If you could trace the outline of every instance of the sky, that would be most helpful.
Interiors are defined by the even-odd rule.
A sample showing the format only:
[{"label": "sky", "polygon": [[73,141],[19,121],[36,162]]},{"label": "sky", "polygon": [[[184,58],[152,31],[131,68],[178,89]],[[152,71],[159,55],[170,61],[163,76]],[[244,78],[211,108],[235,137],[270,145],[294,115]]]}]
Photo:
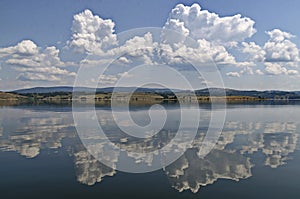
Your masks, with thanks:
[{"label": "sky", "polygon": [[[225,87],[241,89],[274,90],[300,90],[299,66],[300,26],[297,25],[300,14],[298,10],[300,4],[299,0],[247,0],[203,0],[199,1],[151,0],[117,0],[81,1],[67,0],[63,1],[55,0],[51,1],[39,0],[29,1],[1,0],[0,8],[0,90],[10,90],[38,86],[73,85],[79,68],[90,59],[91,55],[95,54],[103,60],[109,61],[108,56],[115,56],[119,53],[124,54],[116,62],[109,73],[98,76],[104,86],[111,86],[121,77],[135,79],[123,68],[132,69],[137,63],[150,65],[161,64],[170,65],[178,70],[196,86],[202,84],[204,80],[193,70],[182,61],[173,58],[177,56],[186,57],[199,62],[205,61],[204,54],[211,58],[221,74]],[[174,30],[187,37],[191,37],[197,45],[193,50],[178,38],[172,40],[170,35],[160,40],[163,47],[157,43],[151,34],[137,35],[134,41],[122,43],[118,35],[132,28],[156,27]],[[157,47],[164,50],[168,49],[159,62],[152,52],[137,52],[136,49],[144,47]],[[220,86],[212,79],[206,81],[207,86]],[[173,87],[183,87],[176,80]],[[86,67],[84,71],[92,71]],[[136,36],[131,32],[132,37]]]}]

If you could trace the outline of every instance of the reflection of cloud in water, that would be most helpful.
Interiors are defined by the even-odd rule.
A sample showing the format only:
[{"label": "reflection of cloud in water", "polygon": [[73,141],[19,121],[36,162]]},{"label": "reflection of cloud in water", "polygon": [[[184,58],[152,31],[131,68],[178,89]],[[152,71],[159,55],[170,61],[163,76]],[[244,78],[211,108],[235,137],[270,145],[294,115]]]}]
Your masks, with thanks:
[{"label": "reflection of cloud in water", "polygon": [[213,151],[212,151],[203,159],[199,158],[197,154],[200,148],[203,137],[198,136],[194,143],[193,149],[189,149],[183,156],[165,169],[173,187],[179,191],[190,190],[193,192],[197,192],[201,186],[214,183],[217,179],[228,179],[237,180],[247,178],[251,176],[251,169],[254,165],[251,164],[252,154],[261,152],[266,156],[264,164],[273,168],[284,165],[291,155],[296,149],[298,140],[297,123],[273,122],[262,123],[260,122],[247,122],[249,123],[235,121],[231,122],[226,122],[225,127]]},{"label": "reflection of cloud in water", "polygon": [[63,138],[68,137],[74,137],[75,133],[70,133],[70,129],[74,126],[71,119],[68,114],[64,113],[57,114],[49,112],[28,112],[27,110],[24,115],[24,111],[20,110],[15,110],[15,114],[13,114],[13,120],[10,121],[14,124],[7,124],[7,132],[2,132],[4,134],[0,140],[0,150],[7,151],[16,151],[22,155],[28,158],[32,158],[37,156],[42,148],[57,148],[61,147],[61,142]]},{"label": "reflection of cloud in water", "polygon": [[267,157],[264,164],[273,168],[276,168],[281,165],[285,164],[288,159],[289,154],[294,152],[296,148],[298,136],[299,135],[287,132],[285,133],[269,133],[264,135],[264,145],[263,152]]},{"label": "reflection of cloud in water", "polygon": [[197,153],[195,149],[190,149],[178,160],[174,163],[166,168],[165,171],[169,178],[173,187],[180,191],[180,192],[189,189],[193,192],[198,192],[201,186],[205,186],[209,184],[213,184],[217,179],[230,179],[238,181],[240,179],[247,178],[251,176],[251,166],[250,159],[238,154],[231,153],[226,151],[214,150],[209,153],[206,157],[202,159],[197,157]]},{"label": "reflection of cloud in water", "polygon": [[262,122],[254,123],[242,123],[233,126],[231,122],[230,125],[226,126],[224,131],[221,137],[221,141],[223,136],[228,134],[232,136],[233,131],[229,132],[226,131],[226,127],[231,127],[235,128],[234,136],[239,138],[239,144],[235,145],[235,149],[238,149],[242,154],[245,153],[252,154],[261,150],[266,156],[265,165],[274,168],[284,164],[290,154],[296,150],[298,140],[297,125],[296,123],[278,122],[274,122],[260,123]]},{"label": "reflection of cloud in water", "polygon": [[116,172],[115,170],[111,168],[104,165],[90,155],[84,147],[80,145],[76,147],[76,150],[73,155],[74,157],[75,167],[77,179],[77,181],[83,184],[90,185],[94,185],[94,184],[102,181],[103,177],[108,176],[113,176]]},{"label": "reflection of cloud in water", "polygon": [[280,122],[270,122],[265,124],[265,128],[264,133],[274,133],[281,132],[292,131],[296,131],[297,127],[294,123]]},{"label": "reflection of cloud in water", "polygon": [[[200,130],[193,144],[187,152],[179,159],[172,164],[165,168],[165,172],[171,182],[173,187],[179,191],[188,190],[196,192],[203,186],[214,183],[217,179],[225,179],[240,180],[251,176],[251,169],[254,165],[250,163],[254,154],[261,153],[265,156],[264,164],[269,167],[275,168],[286,163],[296,149],[298,141],[298,132],[297,134],[298,123],[294,122],[252,121],[241,121],[238,119],[233,119],[225,123],[224,129],[213,151],[204,159],[200,159],[197,155],[201,146],[205,130]],[[58,112],[34,111],[19,109],[12,109],[10,114],[0,114],[0,150],[7,151],[16,151],[23,156],[30,158],[36,157],[42,149],[62,147],[62,139],[67,138],[72,139],[71,143],[64,143],[69,145],[71,155],[74,159],[77,179],[80,183],[91,185],[102,181],[105,176],[113,176],[117,171],[104,165],[91,156],[78,140],[75,132],[73,120],[71,112]],[[175,129],[166,129],[153,137],[142,140],[135,139],[119,132],[114,126],[115,124],[110,114],[104,114],[99,117],[100,123],[104,129],[109,131],[109,138],[124,152],[137,163],[142,164],[151,165],[154,158],[147,156],[142,153],[134,153],[134,151],[147,152],[167,144],[170,140],[174,138]],[[109,162],[114,163],[113,169],[117,165],[121,152],[115,153],[105,150],[109,146],[104,138],[96,134],[94,135],[88,134],[84,139],[90,140],[89,150],[101,151],[100,155]],[[181,144],[172,146],[170,150],[180,150]],[[173,126],[175,120],[169,125]]]}]

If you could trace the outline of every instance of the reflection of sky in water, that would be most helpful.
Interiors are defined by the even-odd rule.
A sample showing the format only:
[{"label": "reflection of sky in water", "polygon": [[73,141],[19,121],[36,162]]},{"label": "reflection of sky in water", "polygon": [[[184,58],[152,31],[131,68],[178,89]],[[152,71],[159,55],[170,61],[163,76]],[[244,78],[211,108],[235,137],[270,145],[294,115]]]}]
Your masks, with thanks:
[{"label": "reflection of sky in water", "polygon": [[[219,179],[229,179],[237,181],[251,177],[253,168],[262,164],[271,169],[279,167],[292,161],[293,153],[299,149],[299,124],[300,106],[287,106],[245,107],[233,106],[227,110],[227,117],[224,129],[213,151],[203,159],[198,157],[199,149],[205,134],[209,109],[202,109],[202,119],[198,133],[192,147],[180,158],[172,164],[163,169],[173,188],[179,191],[188,190],[198,192],[201,187],[214,183]],[[72,115],[71,108],[45,107],[5,107],[0,109],[0,150],[5,152],[14,151],[27,158],[36,158],[44,150],[56,151],[62,148],[68,152],[74,161],[77,181],[89,185],[102,181],[105,176],[114,176],[117,172],[94,159],[84,148],[76,135]],[[110,139],[124,151],[137,150],[153,150],[166,144],[174,137],[179,121],[179,109],[169,107],[171,115],[168,119],[163,130],[152,138],[147,138],[143,140],[127,136],[116,127],[109,110],[98,110],[98,118],[100,123]],[[132,113],[134,119],[142,124],[143,117],[147,122],[147,109],[136,109]],[[152,164],[153,159],[140,155],[127,154],[138,164]],[[120,153],[108,157],[117,163]],[[106,143],[96,142],[94,147],[105,147]],[[254,159],[258,156],[262,157],[259,163]],[[88,138],[100,141],[98,136]]]}]

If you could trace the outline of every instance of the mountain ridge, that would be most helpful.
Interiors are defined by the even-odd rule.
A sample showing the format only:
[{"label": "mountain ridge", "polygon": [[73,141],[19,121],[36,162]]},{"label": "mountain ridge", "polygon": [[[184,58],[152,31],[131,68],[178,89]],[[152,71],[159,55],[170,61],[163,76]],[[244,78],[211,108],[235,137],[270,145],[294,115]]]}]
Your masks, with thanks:
[{"label": "mountain ridge", "polygon": [[[261,98],[274,98],[278,97],[279,98],[300,99],[300,91],[293,91],[271,90],[266,90],[262,91],[254,90],[241,90],[228,88],[222,89],[224,88],[217,88],[211,87],[213,88],[206,88],[195,90],[194,93],[198,96],[224,96],[224,91],[226,92],[226,96],[245,96]],[[181,93],[189,93],[193,92],[193,91],[180,89],[155,88],[133,87],[106,87],[102,88],[97,88],[95,93],[112,93],[114,90],[118,92],[131,92],[133,89],[135,92],[152,93],[164,94]],[[11,91],[11,93],[21,94],[34,94],[57,93],[72,93],[74,88],[71,86],[58,86],[54,87],[36,87],[24,89],[20,89]],[[96,88],[84,87],[77,87],[74,89],[78,92],[88,92],[86,93],[94,92]]]}]

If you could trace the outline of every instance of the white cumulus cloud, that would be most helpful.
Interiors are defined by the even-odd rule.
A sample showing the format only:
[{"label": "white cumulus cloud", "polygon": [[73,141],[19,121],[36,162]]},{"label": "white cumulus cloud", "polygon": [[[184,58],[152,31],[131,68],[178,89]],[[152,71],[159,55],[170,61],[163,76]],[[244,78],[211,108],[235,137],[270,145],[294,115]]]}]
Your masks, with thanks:
[{"label": "white cumulus cloud", "polygon": [[0,48],[0,58],[3,57],[5,57],[12,54],[21,55],[32,55],[37,54],[39,50],[37,46],[33,41],[29,40],[24,40],[20,42],[17,45],[4,48]]},{"label": "white cumulus cloud", "polygon": [[[137,64],[169,64],[184,70],[187,66],[186,58],[193,61],[213,63],[222,65],[239,67],[239,71],[225,73],[230,77],[240,77],[245,74],[252,75],[298,75],[299,50],[296,44],[292,41],[295,36],[290,33],[277,29],[266,32],[269,38],[266,42],[260,45],[247,39],[251,38],[256,31],[254,27],[255,22],[251,19],[237,14],[233,16],[220,16],[215,13],[204,10],[197,3],[190,6],[178,4],[170,13],[163,27],[161,38],[157,39],[156,35],[149,32],[142,35],[134,35],[130,38],[118,41],[115,31],[115,23],[110,19],[104,19],[94,14],[89,9],[74,15],[71,31],[71,37],[64,49],[68,49],[77,51],[76,53],[85,56],[81,53],[100,56],[102,60],[91,60],[87,58],[78,62],[84,65],[95,65],[95,62],[100,66],[109,61],[111,57],[118,55],[118,59],[112,64],[118,66],[133,66]],[[18,79],[24,81],[58,81],[68,78],[74,78],[75,73],[68,70],[68,66],[74,65],[74,63],[61,61],[60,50],[53,46],[44,48],[38,47],[32,40],[24,40],[13,46],[0,48],[0,58],[5,67],[8,65],[18,73]],[[111,84],[121,77],[119,68],[112,74],[100,76],[99,78],[103,83]],[[259,61],[264,69],[256,67]],[[187,37],[192,37],[192,43]],[[242,52],[242,56],[236,57]],[[177,32],[175,35],[172,30]]]},{"label": "white cumulus cloud", "polygon": [[[239,42],[243,41],[247,38],[251,37],[256,31],[254,27],[254,21],[247,17],[243,17],[239,14],[232,16],[220,17],[219,15],[210,12],[206,10],[202,10],[199,4],[194,4],[191,6],[185,6],[179,3],[171,12],[163,28],[163,33],[162,35],[163,43],[170,46],[172,51],[179,53],[185,57],[191,57],[195,60],[202,62],[208,58],[219,64],[229,64],[239,66],[243,65],[243,63],[236,62],[235,57],[230,53],[229,53],[227,48],[234,46]],[[185,41],[187,36],[195,40],[198,44],[198,46],[194,47],[179,45]],[[181,34],[172,33],[170,30],[176,31]],[[181,60],[178,58],[177,62]]]},{"label": "white cumulus cloud", "polygon": [[67,70],[64,68],[68,65],[72,65],[72,63],[66,63],[62,61],[59,56],[59,50],[54,46],[47,47],[44,49],[38,47],[33,41],[29,40],[25,40],[20,42],[16,45],[5,48],[0,48],[0,54],[2,57],[4,63],[10,66],[17,72],[21,74],[17,75],[18,79],[24,81],[57,81],[64,77],[74,77],[75,73]]},{"label": "white cumulus cloud", "polygon": [[17,79],[23,81],[59,81],[62,80],[58,77],[54,75],[45,74],[41,73],[29,73],[25,72],[27,73],[22,73],[19,75],[18,75]]},{"label": "white cumulus cloud", "polygon": [[255,22],[251,19],[247,17],[243,17],[239,14],[233,16],[221,17],[219,15],[210,12],[206,10],[202,10],[199,4],[194,4],[191,6],[185,6],[182,4],[178,4],[171,12],[168,19],[166,23],[166,27],[173,29],[189,36],[197,40],[200,39],[205,39],[209,41],[222,42],[220,43],[234,42],[238,42],[242,41],[247,38],[251,37],[256,31],[254,27]]},{"label": "white cumulus cloud", "polygon": [[115,33],[114,27],[115,25],[113,21],[109,19],[103,19],[98,16],[93,14],[89,9],[75,15],[73,20],[72,31],[72,38],[69,43],[70,47],[82,52],[104,51],[108,49],[117,44],[117,37]]},{"label": "white cumulus cloud", "polygon": [[193,62],[210,63],[213,61],[220,64],[236,64],[235,58],[229,53],[228,52],[224,46],[214,44],[206,40],[202,39],[201,39],[196,42],[194,47],[192,47],[185,45],[181,45],[175,48],[168,44],[164,44],[161,46],[163,50],[163,52],[161,55],[166,62],[167,64],[177,63],[179,64],[184,62],[183,58],[184,59],[192,60]]},{"label": "white cumulus cloud", "polygon": [[[148,33],[142,36],[135,36],[129,39],[120,46],[114,31],[114,21],[107,19],[105,20],[94,14],[88,9],[74,16],[72,31],[72,38],[69,42],[69,46],[86,53],[108,56],[122,55],[118,63],[129,64],[135,61],[142,62],[149,64],[157,63],[157,58],[166,63],[171,64],[175,63],[178,64],[185,62],[181,57],[190,59],[194,61],[205,62],[209,62],[213,61],[219,64],[229,64],[239,66],[245,65],[249,66],[250,62],[236,62],[235,58],[227,49],[232,43],[239,42],[253,35],[256,31],[254,27],[254,21],[249,18],[238,15],[225,17],[221,17],[216,14],[201,9],[197,3],[190,6],[184,6],[179,3],[171,12],[163,28],[162,35],[162,43],[159,44],[153,41],[152,34]],[[191,46],[184,43],[186,36],[190,36],[195,40],[194,45]],[[157,47],[164,51],[160,54],[154,52]],[[167,30],[174,30],[182,34],[175,34]]]},{"label": "white cumulus cloud", "polygon": [[264,73],[259,69],[258,69],[254,72],[258,75],[264,75]]},{"label": "white cumulus cloud", "polygon": [[274,30],[266,32],[269,36],[269,40],[262,46],[260,46],[253,42],[248,43],[244,42],[242,43],[243,49],[242,47],[242,52],[250,55],[250,59],[259,62],[298,62],[299,60],[299,50],[296,45],[296,44],[291,41],[290,39],[294,37],[292,34],[283,31],[278,29],[274,29]]},{"label": "white cumulus cloud", "polygon": [[240,77],[240,74],[237,72],[229,72],[225,74],[228,76],[231,77]]},{"label": "white cumulus cloud", "polygon": [[262,46],[260,46],[253,42],[248,43],[244,42],[242,44],[242,52],[249,55],[249,59],[256,62],[260,62],[264,63],[265,68],[265,72],[260,70],[256,70],[255,74],[260,75],[266,74],[271,75],[298,75],[298,71],[294,69],[288,69],[291,67],[297,68],[299,61],[299,50],[295,43],[290,40],[296,36],[278,29],[274,29],[274,30],[266,32],[269,37],[268,41]]},{"label": "white cumulus cloud", "polygon": [[268,42],[265,43],[264,48],[266,55],[265,59],[269,62],[290,62],[299,61],[299,51],[296,45],[296,44],[289,40],[294,37],[292,34],[282,31],[278,29],[274,29],[274,30],[267,32],[270,38]]},{"label": "white cumulus cloud", "polygon": [[240,74],[246,74],[253,75],[254,73],[252,68],[248,66],[244,67],[242,71],[241,70]]},{"label": "white cumulus cloud", "polygon": [[265,68],[265,70],[267,74],[272,75],[297,75],[299,74],[297,70],[290,70],[283,66],[279,63],[275,63],[267,62],[265,64],[264,62]]},{"label": "white cumulus cloud", "polygon": [[266,53],[264,49],[260,46],[255,43],[256,42],[252,42],[246,43],[247,42],[242,42],[242,46],[243,46],[242,52],[250,55],[249,60],[258,61],[256,62],[261,62],[265,60],[265,57]]}]

